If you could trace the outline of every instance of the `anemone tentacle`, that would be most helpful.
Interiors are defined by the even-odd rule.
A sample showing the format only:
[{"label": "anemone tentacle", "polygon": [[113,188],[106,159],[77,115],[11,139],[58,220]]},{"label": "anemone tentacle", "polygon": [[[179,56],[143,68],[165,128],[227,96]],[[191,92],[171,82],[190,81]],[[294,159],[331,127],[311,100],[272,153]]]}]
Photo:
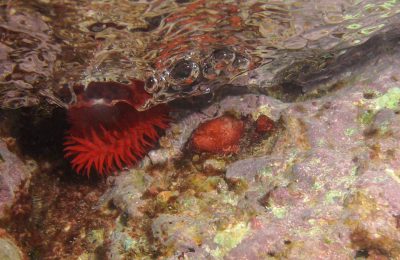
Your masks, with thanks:
[{"label": "anemone tentacle", "polygon": [[110,173],[125,166],[130,166],[138,162],[153,147],[160,137],[159,130],[165,130],[169,125],[170,120],[168,114],[168,109],[166,105],[162,105],[156,106],[148,110],[139,112],[128,102],[118,102],[112,105],[96,106],[91,106],[89,102],[85,101],[71,106],[68,112],[71,128],[67,133],[64,144],[65,157],[69,159],[74,170],[79,173],[89,175],[92,171],[96,171],[101,175]]}]

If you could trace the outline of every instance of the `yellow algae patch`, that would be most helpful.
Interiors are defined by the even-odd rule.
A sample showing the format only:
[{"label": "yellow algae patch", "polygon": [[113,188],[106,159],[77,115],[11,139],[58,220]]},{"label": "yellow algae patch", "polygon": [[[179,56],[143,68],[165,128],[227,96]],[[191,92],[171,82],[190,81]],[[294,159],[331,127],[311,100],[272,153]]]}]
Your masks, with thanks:
[{"label": "yellow algae patch", "polygon": [[213,256],[218,259],[222,259],[227,253],[238,245],[248,234],[250,230],[249,224],[244,222],[239,222],[238,224],[229,226],[225,229],[216,233],[213,241],[218,244],[218,248],[210,251]]}]

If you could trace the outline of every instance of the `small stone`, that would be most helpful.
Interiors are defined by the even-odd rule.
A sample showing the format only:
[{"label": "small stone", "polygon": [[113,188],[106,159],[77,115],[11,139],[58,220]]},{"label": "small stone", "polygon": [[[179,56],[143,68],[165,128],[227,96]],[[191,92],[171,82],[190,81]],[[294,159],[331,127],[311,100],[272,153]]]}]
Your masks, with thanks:
[{"label": "small stone", "polygon": [[10,239],[9,239],[6,237],[1,237],[0,240],[0,259],[5,260],[16,260],[23,259],[22,254],[22,253],[15,243]]}]

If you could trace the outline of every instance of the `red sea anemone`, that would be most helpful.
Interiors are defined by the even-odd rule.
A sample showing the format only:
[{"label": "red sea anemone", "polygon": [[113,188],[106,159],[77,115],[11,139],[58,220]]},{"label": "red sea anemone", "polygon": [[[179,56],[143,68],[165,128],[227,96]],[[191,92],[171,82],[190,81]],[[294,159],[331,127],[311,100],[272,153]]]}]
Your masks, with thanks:
[{"label": "red sea anemone", "polygon": [[70,159],[73,168],[79,173],[85,173],[89,175],[91,171],[96,170],[100,175],[110,173],[125,166],[131,166],[143,157],[154,145],[160,137],[159,130],[167,129],[169,121],[167,105],[159,105],[145,111],[138,111],[136,108],[149,98],[149,94],[143,90],[143,81],[132,80],[131,84],[127,85],[119,83],[101,83],[97,82],[89,84],[86,88],[80,87],[76,89],[77,102],[69,107],[68,114],[71,128],[68,132],[65,143],[65,157]]}]

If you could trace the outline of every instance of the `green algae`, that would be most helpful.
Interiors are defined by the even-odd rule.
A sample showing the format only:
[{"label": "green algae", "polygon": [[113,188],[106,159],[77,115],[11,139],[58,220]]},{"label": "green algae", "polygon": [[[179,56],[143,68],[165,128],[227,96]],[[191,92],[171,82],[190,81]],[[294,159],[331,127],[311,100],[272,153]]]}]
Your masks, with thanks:
[{"label": "green algae", "polygon": [[329,205],[330,204],[334,204],[337,199],[343,200],[345,193],[339,190],[331,190],[325,194],[325,203]]},{"label": "green algae", "polygon": [[386,169],[385,172],[393,179],[397,182],[400,183],[400,175],[398,172],[397,175],[393,169]]},{"label": "green algae", "polygon": [[313,189],[317,190],[315,191],[321,190],[324,186],[325,185],[324,182],[322,182],[316,181],[313,185]]},{"label": "green algae", "polygon": [[269,166],[266,166],[268,167],[264,167],[260,172],[259,170],[259,175],[262,177],[273,177],[273,168]]},{"label": "green algae", "polygon": [[273,205],[269,207],[272,213],[275,217],[279,219],[283,219],[286,216],[287,212],[287,208],[282,206],[275,206]]},{"label": "green algae", "polygon": [[346,188],[352,186],[358,178],[358,170],[359,170],[358,166],[353,166],[350,171],[349,174],[339,180],[339,182],[345,186]]},{"label": "green algae", "polygon": [[400,89],[399,87],[395,87],[390,89],[386,93],[379,97],[374,100],[375,106],[375,110],[377,111],[385,108],[390,109],[397,109],[399,108],[400,94]]},{"label": "green algae", "polygon": [[209,251],[213,256],[218,259],[222,259],[228,252],[234,248],[248,235],[250,231],[250,227],[248,223],[240,222],[235,225],[232,225],[225,229],[221,231],[217,232],[213,240],[218,246],[216,249]]},{"label": "green algae", "polygon": [[189,210],[196,212],[200,211],[198,203],[198,199],[192,195],[188,194],[182,194],[179,199],[179,210],[182,211],[191,211]]},{"label": "green algae", "polygon": [[208,192],[216,189],[219,184],[219,183],[224,182],[222,178],[218,176],[214,176],[208,177],[204,175],[200,174],[195,174],[190,176],[189,176],[186,183],[187,187],[193,189],[198,192]]},{"label": "green algae", "polygon": [[[238,210],[237,205],[238,205],[240,196],[236,193],[236,188],[232,189],[235,184],[234,182],[230,187],[221,176],[208,176],[201,174],[194,174],[189,176],[182,184],[185,190],[181,190],[174,203],[176,213],[172,214],[174,220],[179,214],[179,221],[174,221],[167,225],[157,225],[162,232],[157,233],[156,239],[160,239],[162,246],[160,250],[161,254],[166,255],[170,255],[183,241],[175,238],[170,234],[179,234],[179,238],[189,239],[193,243],[201,245],[205,240],[212,240],[218,247],[211,249],[206,245],[203,247],[216,259],[221,259],[244,238],[250,229],[247,222],[249,211]],[[235,216],[235,221],[232,225],[232,216]],[[165,241],[164,237],[172,237]],[[216,222],[215,215],[219,216]]]},{"label": "green algae", "polygon": [[366,27],[361,30],[360,33],[365,35],[369,35],[384,27],[386,25],[382,24],[378,24],[380,25]]},{"label": "green algae", "polygon": [[239,201],[239,197],[237,195],[231,194],[223,194],[222,197],[221,202],[224,203],[229,204],[236,207],[237,206]]},{"label": "green algae", "polygon": [[364,6],[364,9],[367,11],[371,10],[377,6],[374,4],[368,4]]},{"label": "green algae", "polygon": [[327,146],[325,145],[327,144],[325,139],[319,139],[317,143],[317,146],[322,148],[323,147]]},{"label": "green algae", "polygon": [[356,30],[362,27],[360,24],[352,24],[346,27],[347,29]]},{"label": "green algae", "polygon": [[370,110],[365,110],[367,111],[363,111],[361,115],[359,116],[358,120],[360,124],[366,125],[370,125],[373,121],[375,117],[376,113],[374,111]]},{"label": "green algae", "polygon": [[148,188],[150,180],[148,179],[148,175],[146,174],[144,170],[132,169],[131,172],[132,173],[128,175],[129,177],[129,181],[126,182],[126,185],[132,185],[137,191],[142,192],[143,192]]},{"label": "green algae", "polygon": [[125,251],[128,251],[134,248],[137,243],[137,241],[136,241],[130,237],[126,237],[126,238],[123,242],[123,247]]},{"label": "green algae", "polygon": [[320,165],[321,163],[321,159],[318,157],[313,157],[310,161],[310,165],[315,166]]},{"label": "green algae", "polygon": [[95,245],[102,245],[104,242],[105,233],[104,229],[94,229],[96,230],[92,230],[88,233],[87,240],[88,242]]},{"label": "green algae", "polygon": [[357,129],[353,128],[347,128],[346,130],[345,128],[344,134],[349,137],[350,137],[356,134],[357,133]]},{"label": "green algae", "polygon": [[[348,14],[344,15],[344,19],[347,20],[352,20],[359,19],[362,15],[362,13],[360,12],[353,14]],[[357,24],[352,24],[347,27],[348,29],[356,29],[361,28],[361,25]],[[350,28],[348,27],[350,26]]]},{"label": "green algae", "polygon": [[[372,124],[378,111],[385,109],[397,110],[400,109],[399,103],[400,101],[400,87],[394,87],[389,89],[386,93],[379,96],[374,99],[372,99],[368,106],[367,110],[361,112],[357,119],[358,123],[362,125],[367,126]],[[383,122],[379,127],[379,132],[382,136],[389,131],[389,122]],[[376,95],[378,93],[371,91],[366,93]],[[352,133],[348,130],[350,129],[346,129],[345,135]]]},{"label": "green algae", "polygon": [[316,239],[326,244],[330,244],[335,242],[334,236],[331,235],[336,231],[334,229],[332,230],[328,223],[324,220],[320,219],[311,219],[307,221],[310,226],[301,227],[295,231],[297,234],[301,234],[303,237],[307,237],[311,239]]},{"label": "green algae", "polygon": [[317,224],[317,225],[313,226],[305,232],[309,237],[316,237],[320,235],[324,232],[322,228]]},{"label": "green algae", "polygon": [[395,8],[395,4],[399,1],[395,0],[390,0],[388,1],[387,1],[380,5],[380,7],[384,8],[385,9],[389,10],[393,9],[394,6]]},{"label": "green algae", "polygon": [[379,126],[380,134],[383,135],[384,135],[389,132],[390,128],[390,124],[389,126],[390,122],[389,121],[385,121]]}]

